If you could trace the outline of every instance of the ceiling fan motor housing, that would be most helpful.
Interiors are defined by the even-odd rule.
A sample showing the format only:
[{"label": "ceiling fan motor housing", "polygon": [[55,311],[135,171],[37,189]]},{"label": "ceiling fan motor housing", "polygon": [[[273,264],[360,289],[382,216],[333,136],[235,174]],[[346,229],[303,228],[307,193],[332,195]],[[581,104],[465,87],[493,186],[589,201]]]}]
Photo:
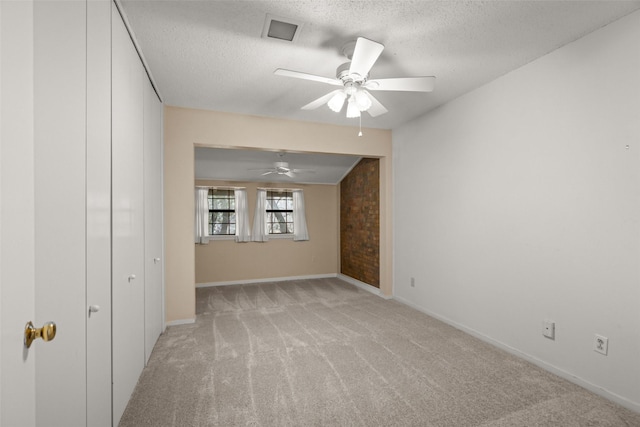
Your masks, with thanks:
[{"label": "ceiling fan motor housing", "polygon": [[275,162],[274,165],[278,173],[284,173],[289,172],[288,162]]},{"label": "ceiling fan motor housing", "polygon": [[368,73],[366,76],[361,76],[357,74],[349,74],[351,62],[347,62],[340,65],[336,70],[336,78],[342,81],[345,85],[350,82],[356,83],[360,85],[366,82],[368,77]]}]

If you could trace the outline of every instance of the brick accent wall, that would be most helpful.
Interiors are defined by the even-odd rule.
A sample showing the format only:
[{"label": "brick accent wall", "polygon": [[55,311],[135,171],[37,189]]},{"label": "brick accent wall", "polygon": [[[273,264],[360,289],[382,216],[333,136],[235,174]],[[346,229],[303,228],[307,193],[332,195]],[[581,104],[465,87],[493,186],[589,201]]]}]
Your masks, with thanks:
[{"label": "brick accent wall", "polygon": [[379,174],[379,160],[365,158],[360,161],[342,181],[340,185],[340,255],[341,273],[348,276],[378,288],[380,284],[379,264],[380,260],[379,253],[380,238],[379,215],[380,206],[379,197],[380,189]]}]

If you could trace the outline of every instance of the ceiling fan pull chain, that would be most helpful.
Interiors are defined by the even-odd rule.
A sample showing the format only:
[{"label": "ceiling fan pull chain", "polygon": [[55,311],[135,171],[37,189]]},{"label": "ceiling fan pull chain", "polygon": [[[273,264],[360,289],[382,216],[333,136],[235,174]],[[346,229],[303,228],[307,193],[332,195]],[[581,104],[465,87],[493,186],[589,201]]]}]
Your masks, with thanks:
[{"label": "ceiling fan pull chain", "polygon": [[361,137],[362,137],[361,119],[362,115],[361,114],[359,117],[359,131],[358,136]]}]

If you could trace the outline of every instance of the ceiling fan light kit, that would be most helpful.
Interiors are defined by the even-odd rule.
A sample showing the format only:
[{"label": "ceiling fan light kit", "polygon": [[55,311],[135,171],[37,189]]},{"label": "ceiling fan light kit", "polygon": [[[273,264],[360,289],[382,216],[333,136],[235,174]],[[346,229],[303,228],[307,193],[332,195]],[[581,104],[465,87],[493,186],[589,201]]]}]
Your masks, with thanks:
[{"label": "ceiling fan light kit", "polygon": [[357,106],[360,111],[366,111],[371,107],[372,103],[372,102],[367,92],[363,90],[360,90],[353,95],[354,102]]},{"label": "ceiling fan light kit", "polygon": [[338,114],[342,109],[345,101],[347,97],[347,95],[343,92],[338,90],[328,102],[327,104],[330,109]]},{"label": "ceiling fan light kit", "polygon": [[343,46],[342,53],[351,61],[340,65],[337,69],[335,79],[284,69],[276,69],[274,73],[278,75],[320,82],[336,86],[342,86],[342,88],[321,97],[301,108],[306,110],[315,109],[326,103],[331,110],[337,113],[342,111],[346,100],[347,106],[346,117],[351,118],[361,117],[361,112],[367,111],[372,117],[376,117],[389,111],[367,90],[426,92],[434,90],[435,77],[431,76],[379,79],[369,80],[369,72],[379,57],[384,48],[382,44],[359,36],[356,41],[349,42]]},{"label": "ceiling fan light kit", "polygon": [[361,116],[360,111],[353,97],[353,96],[349,98],[347,108],[346,117],[349,118],[356,118]]}]

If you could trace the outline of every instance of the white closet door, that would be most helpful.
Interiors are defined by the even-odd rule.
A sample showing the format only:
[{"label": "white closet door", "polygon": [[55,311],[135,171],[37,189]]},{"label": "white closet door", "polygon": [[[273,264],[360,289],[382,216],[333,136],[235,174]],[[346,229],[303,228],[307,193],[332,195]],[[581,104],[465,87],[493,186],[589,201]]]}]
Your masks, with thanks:
[{"label": "white closet door", "polygon": [[87,319],[87,425],[94,427],[108,427],[112,425],[111,388],[111,219],[110,215],[111,203],[111,12],[112,2],[108,0],[92,0],[87,2],[87,163],[86,171],[87,179],[87,250],[87,295],[85,315]]},{"label": "white closet door", "polygon": [[[100,292],[110,299],[110,214],[108,204],[110,193],[110,34],[110,0],[83,2],[56,1],[36,2],[0,2],[2,100],[0,114],[3,121],[0,136],[2,196],[1,241],[1,262],[2,370],[0,401],[0,424],[4,426],[111,426],[110,317],[97,329],[87,324],[88,281],[99,287]],[[51,341],[35,340],[27,351],[23,345],[23,329],[29,319],[38,327],[50,320],[57,323],[57,336]],[[108,397],[97,399],[108,411],[97,418],[91,418],[87,395],[93,387]],[[106,346],[97,350],[101,357],[100,363],[92,363],[86,339],[88,334]],[[94,197],[97,188],[108,198],[106,207]],[[95,236],[102,234],[98,252]],[[95,376],[101,376],[101,384],[94,385]],[[95,227],[97,217],[102,228]]]},{"label": "white closet door", "polygon": [[145,79],[144,128],[144,161],[145,183],[144,187],[145,209],[145,362],[147,362],[158,338],[163,329],[163,317],[162,313],[163,297],[163,245],[162,236],[163,230],[162,217],[162,106],[148,79]]},{"label": "white closet door", "polygon": [[143,118],[144,70],[117,10],[113,7],[112,32],[112,319],[113,371],[113,424],[117,425],[144,366],[144,240],[143,183]]},{"label": "white closet door", "polygon": [[86,2],[36,1],[34,5],[34,34],[35,224],[35,306],[36,318],[32,319],[37,327],[50,320],[57,323],[57,336],[49,343],[39,340],[32,345],[36,363],[36,400],[33,405],[36,412],[36,426],[77,426],[86,424],[86,275],[86,77]]},{"label": "white closet door", "polygon": [[27,351],[23,352],[24,325],[29,320],[34,320],[35,282],[35,247],[34,142],[33,89],[34,81],[33,70],[34,54],[33,1],[14,2],[0,1],[0,203],[0,400],[0,426],[5,427],[18,426],[35,427],[35,412],[32,405],[35,400],[35,354],[41,346],[36,343]]}]

